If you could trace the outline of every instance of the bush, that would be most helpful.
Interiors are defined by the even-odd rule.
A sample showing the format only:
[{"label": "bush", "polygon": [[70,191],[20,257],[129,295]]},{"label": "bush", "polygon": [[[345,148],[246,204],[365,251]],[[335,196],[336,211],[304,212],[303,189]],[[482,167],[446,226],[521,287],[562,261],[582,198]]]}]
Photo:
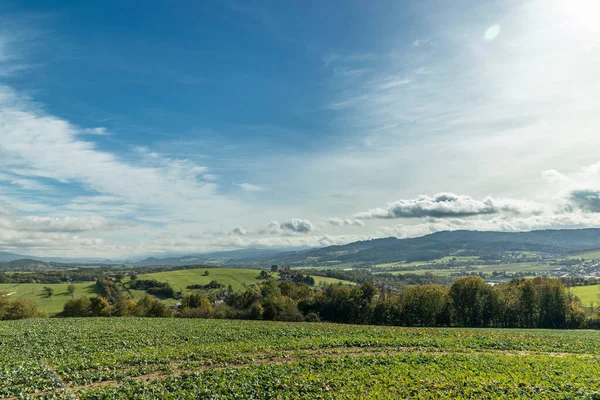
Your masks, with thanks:
[{"label": "bush", "polygon": [[40,311],[34,303],[25,299],[18,298],[13,300],[5,296],[0,295],[0,320],[14,320],[30,318],[44,318],[48,316],[47,313]]},{"label": "bush", "polygon": [[147,295],[140,299],[136,306],[135,305],[134,315],[142,317],[169,317],[173,316],[173,311],[171,310],[164,304],[152,296]]},{"label": "bush", "polygon": [[68,300],[64,305],[62,315],[66,317],[86,317],[91,315],[91,303],[90,298],[86,297],[79,297],[81,298],[72,299]]}]

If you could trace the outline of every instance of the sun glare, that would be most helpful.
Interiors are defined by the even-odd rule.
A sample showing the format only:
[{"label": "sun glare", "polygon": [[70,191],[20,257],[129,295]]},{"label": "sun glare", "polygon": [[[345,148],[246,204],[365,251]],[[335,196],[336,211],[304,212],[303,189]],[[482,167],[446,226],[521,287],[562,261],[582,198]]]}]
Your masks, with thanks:
[{"label": "sun glare", "polygon": [[561,0],[561,6],[558,11],[564,17],[566,22],[578,31],[585,34],[600,34],[600,0]]}]

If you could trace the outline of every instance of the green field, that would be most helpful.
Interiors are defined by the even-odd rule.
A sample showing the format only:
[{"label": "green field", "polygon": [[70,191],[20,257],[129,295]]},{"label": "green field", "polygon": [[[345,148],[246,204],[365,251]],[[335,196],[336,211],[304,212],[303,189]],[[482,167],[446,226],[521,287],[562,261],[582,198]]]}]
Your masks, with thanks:
[{"label": "green field", "polygon": [[380,274],[389,273],[393,275],[399,275],[414,274],[421,275],[429,273],[436,275],[448,276],[452,273],[460,272],[462,269],[451,268],[453,269],[415,269],[417,270],[410,269],[404,270],[379,272],[375,272],[375,274]]},{"label": "green field", "polygon": [[515,272],[541,272],[550,270],[557,267],[546,264],[538,262],[526,262],[522,263],[518,263],[485,265],[479,265],[474,267],[477,271],[488,272],[498,271]]},{"label": "green field", "polygon": [[598,250],[592,250],[578,253],[570,254],[569,253],[568,258],[582,258],[586,260],[591,260],[600,259],[600,249],[596,249]]},{"label": "green field", "polygon": [[[64,398],[67,391],[82,399],[323,399],[473,398],[592,399],[600,396],[600,332],[578,331],[407,328],[322,324],[221,320],[116,318],[12,320],[0,324],[0,398]],[[66,387],[57,387],[57,377]]]},{"label": "green field", "polygon": [[459,273],[463,274],[467,272],[478,272],[491,273],[495,271],[502,272],[516,273],[517,272],[543,272],[551,269],[554,267],[545,264],[534,262],[530,262],[528,263],[519,263],[471,266],[467,268],[463,267],[457,267],[441,269],[434,268],[430,269],[414,269],[414,265],[412,268],[402,269],[394,271],[383,271],[379,273],[390,273],[395,275],[414,274],[418,274],[420,275],[428,273],[436,275],[448,276],[453,273]]},{"label": "green field", "polygon": [[[56,313],[62,311],[65,303],[71,298],[67,291],[68,283],[62,284],[0,284],[0,291],[7,292],[16,298],[25,298],[37,304],[39,309],[51,313]],[[75,296],[97,296],[95,282],[86,282],[84,283],[78,283],[74,284],[76,287]],[[54,288],[54,296],[48,297],[44,288],[49,287]]]},{"label": "green field", "polygon": [[570,289],[571,293],[572,293],[580,298],[584,306],[596,305],[600,303],[600,285],[591,285],[589,286],[584,286],[574,287]]},{"label": "green field", "polygon": [[[255,269],[227,268],[203,268],[201,269],[192,269],[169,271],[140,275],[137,279],[155,279],[162,282],[169,282],[176,291],[188,292],[187,286],[194,284],[209,284],[213,279],[226,286],[231,285],[235,291],[242,289],[246,285],[254,283],[260,283],[257,277],[261,271]],[[208,275],[204,276],[205,271],[208,271]]]}]

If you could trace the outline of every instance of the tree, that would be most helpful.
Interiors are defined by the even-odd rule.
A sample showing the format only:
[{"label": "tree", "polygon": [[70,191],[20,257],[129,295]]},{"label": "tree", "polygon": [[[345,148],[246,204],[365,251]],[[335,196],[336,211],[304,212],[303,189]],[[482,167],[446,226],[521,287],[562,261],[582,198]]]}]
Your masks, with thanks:
[{"label": "tree", "polygon": [[559,279],[542,279],[540,286],[540,304],[539,327],[544,328],[565,328],[567,321],[567,316],[570,305],[568,292],[562,283]]},{"label": "tree", "polygon": [[136,304],[134,300],[130,299],[118,299],[113,308],[113,314],[116,316],[129,316],[134,315]]},{"label": "tree", "polygon": [[208,298],[204,297],[197,293],[185,295],[181,302],[181,305],[179,311],[179,316],[187,318],[207,318],[211,316],[213,311],[213,308]]},{"label": "tree", "polygon": [[525,279],[518,287],[518,313],[520,326],[526,328],[533,328],[537,326],[539,315],[539,297],[535,285],[531,279]]},{"label": "tree", "polygon": [[259,273],[258,279],[268,279],[270,276],[267,271],[263,270]]},{"label": "tree", "polygon": [[135,316],[148,317],[169,317],[173,315],[173,313],[166,305],[150,295],[145,295],[147,296],[142,297],[136,305],[134,312]]},{"label": "tree", "polygon": [[407,287],[399,298],[399,305],[400,317],[402,325],[411,326],[437,326],[447,323],[447,290],[438,285],[416,285]]},{"label": "tree", "polygon": [[106,298],[99,296],[95,298],[90,298],[90,311],[92,316],[100,316],[105,317],[110,316],[111,312],[111,308],[110,304]]},{"label": "tree", "polygon": [[449,292],[452,314],[452,319],[455,325],[470,327],[482,327],[489,326],[493,318],[497,311],[497,296],[490,285],[486,284],[480,277],[464,277],[454,282],[451,287]]},{"label": "tree", "polygon": [[64,306],[62,315],[68,317],[86,317],[90,315],[91,311],[91,300],[87,297],[79,297],[81,298],[71,299],[66,302]]},{"label": "tree", "polygon": [[76,290],[76,286],[73,284],[69,284],[67,287],[67,291],[69,295],[73,298]]},{"label": "tree", "polygon": [[44,287],[45,292],[46,290],[47,297],[52,297],[54,294],[54,289],[51,287]]},{"label": "tree", "polygon": [[278,266],[276,265],[271,265],[271,272],[278,272]]}]

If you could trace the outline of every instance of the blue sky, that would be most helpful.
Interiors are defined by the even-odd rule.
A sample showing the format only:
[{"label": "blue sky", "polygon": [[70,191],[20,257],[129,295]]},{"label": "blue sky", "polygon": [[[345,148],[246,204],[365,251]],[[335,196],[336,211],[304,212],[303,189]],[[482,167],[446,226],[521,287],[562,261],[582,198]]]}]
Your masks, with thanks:
[{"label": "blue sky", "polygon": [[600,226],[600,166],[596,148],[600,144],[598,107],[600,102],[600,30],[595,17],[600,9],[593,1],[381,1],[247,2],[231,1],[155,1],[143,2],[10,1],[0,4],[0,250],[42,255],[106,257],[131,257],[250,247],[301,247],[329,245],[382,236],[408,237],[448,229],[524,230],[557,227]]}]

